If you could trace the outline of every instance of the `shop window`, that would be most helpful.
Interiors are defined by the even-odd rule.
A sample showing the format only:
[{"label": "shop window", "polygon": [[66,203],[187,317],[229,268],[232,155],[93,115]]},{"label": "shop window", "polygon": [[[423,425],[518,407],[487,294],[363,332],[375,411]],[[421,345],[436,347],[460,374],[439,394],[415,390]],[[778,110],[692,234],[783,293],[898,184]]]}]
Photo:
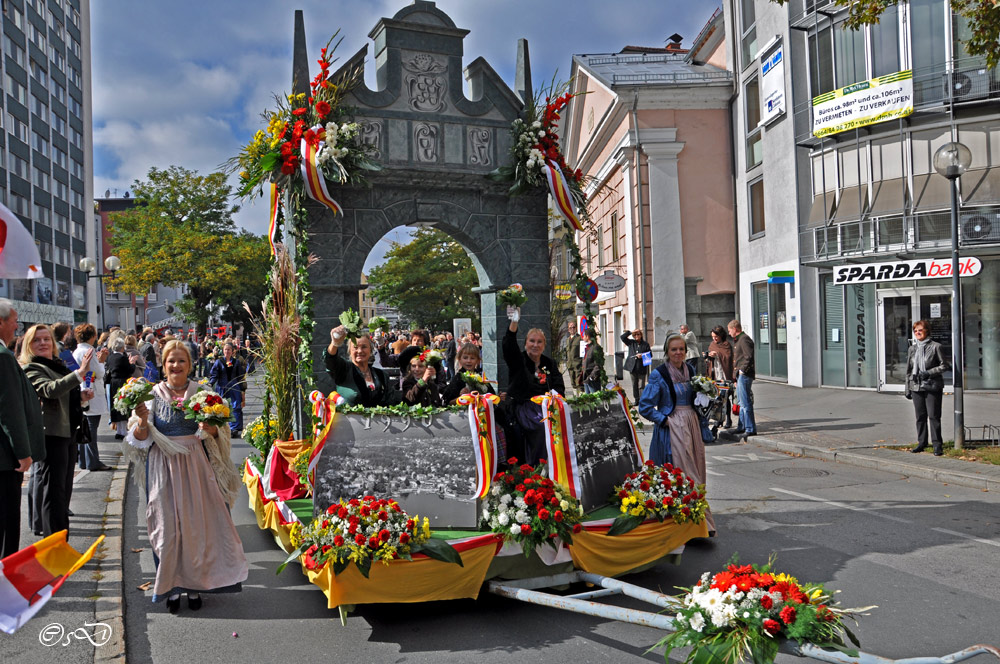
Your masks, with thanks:
[{"label": "shop window", "polygon": [[761,178],[749,184],[750,216],[750,226],[751,238],[763,234],[765,230],[765,218],[764,195],[763,179]]},{"label": "shop window", "polygon": [[967,389],[1000,390],[1000,260],[984,260],[982,271],[975,279],[964,280],[962,289],[964,321],[963,328],[964,338],[965,377]]},{"label": "shop window", "polygon": [[762,163],[762,129],[759,125],[761,118],[759,88],[759,78],[755,76],[746,82],[744,97],[745,102],[746,136],[746,166],[748,170]]}]

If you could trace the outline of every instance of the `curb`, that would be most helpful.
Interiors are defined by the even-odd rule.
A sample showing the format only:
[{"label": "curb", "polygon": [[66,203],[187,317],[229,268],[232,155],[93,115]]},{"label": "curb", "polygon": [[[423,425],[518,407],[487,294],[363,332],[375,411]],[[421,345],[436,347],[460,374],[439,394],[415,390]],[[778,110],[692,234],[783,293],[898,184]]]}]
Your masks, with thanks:
[{"label": "curb", "polygon": [[98,581],[96,593],[101,596],[96,600],[95,621],[111,626],[112,634],[108,642],[94,651],[94,662],[125,661],[125,639],[123,586],[124,504],[128,481],[129,466],[124,455],[120,455],[109,488],[104,516],[103,530],[106,538],[98,552],[104,554],[97,567],[103,577]]},{"label": "curb", "polygon": [[779,441],[758,435],[753,441],[767,448],[782,452],[899,474],[909,477],[916,477],[941,483],[968,487],[988,491],[1000,491],[1000,477],[989,477],[978,473],[947,468],[937,468],[922,464],[887,458],[883,458],[877,454],[861,452],[856,449],[846,450]]}]

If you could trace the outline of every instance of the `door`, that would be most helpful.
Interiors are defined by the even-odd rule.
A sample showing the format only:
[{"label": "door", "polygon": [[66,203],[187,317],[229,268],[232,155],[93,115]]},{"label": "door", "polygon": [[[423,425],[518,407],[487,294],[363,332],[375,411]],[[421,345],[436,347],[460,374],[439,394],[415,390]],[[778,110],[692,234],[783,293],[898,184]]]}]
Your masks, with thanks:
[{"label": "door", "polygon": [[[938,287],[916,289],[880,289],[877,295],[878,321],[878,350],[879,390],[901,392],[905,389],[906,367],[909,346],[913,343],[912,328],[914,322],[921,319],[928,320],[931,326],[930,338],[942,344],[945,356],[951,358],[951,303],[950,290]],[[944,375],[946,386],[952,383],[952,372],[948,371]]]}]

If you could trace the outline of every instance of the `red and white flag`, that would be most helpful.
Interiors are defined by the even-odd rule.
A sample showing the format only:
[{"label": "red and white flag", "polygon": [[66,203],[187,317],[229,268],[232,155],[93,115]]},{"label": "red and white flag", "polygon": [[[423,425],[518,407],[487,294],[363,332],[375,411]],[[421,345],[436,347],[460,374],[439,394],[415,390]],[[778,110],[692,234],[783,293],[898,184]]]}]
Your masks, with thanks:
[{"label": "red and white flag", "polygon": [[39,278],[43,276],[39,251],[34,239],[15,214],[0,202],[0,279],[26,279]]}]

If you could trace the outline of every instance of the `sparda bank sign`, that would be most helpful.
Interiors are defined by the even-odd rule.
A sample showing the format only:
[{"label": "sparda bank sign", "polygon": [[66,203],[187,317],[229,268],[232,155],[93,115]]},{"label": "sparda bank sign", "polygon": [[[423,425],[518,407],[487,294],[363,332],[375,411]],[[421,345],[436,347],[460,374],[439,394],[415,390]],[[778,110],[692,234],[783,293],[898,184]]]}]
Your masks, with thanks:
[{"label": "sparda bank sign", "polygon": [[[901,261],[896,262],[838,266],[834,268],[834,284],[850,284],[942,278],[950,278],[952,274],[952,259],[925,259],[923,260]],[[959,277],[971,277],[980,273],[982,266],[980,259],[973,257],[966,257],[959,260]]]}]

